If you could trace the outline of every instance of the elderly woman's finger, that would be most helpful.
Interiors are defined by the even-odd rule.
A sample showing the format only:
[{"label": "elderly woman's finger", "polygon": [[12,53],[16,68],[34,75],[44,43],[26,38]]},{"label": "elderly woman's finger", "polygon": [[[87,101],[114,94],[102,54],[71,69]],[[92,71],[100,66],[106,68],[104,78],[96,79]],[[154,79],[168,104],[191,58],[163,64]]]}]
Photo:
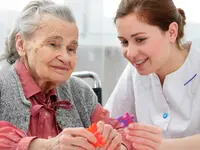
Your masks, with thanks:
[{"label": "elderly woman's finger", "polygon": [[122,143],[122,139],[121,134],[116,131],[118,130],[113,129],[110,133],[106,141],[106,145],[101,149],[110,149],[108,150],[112,149],[111,150],[116,148],[118,145]]},{"label": "elderly woman's finger", "polygon": [[[107,124],[104,125],[104,126],[102,135],[106,141],[110,139],[108,139],[110,136],[111,131],[112,133],[113,127],[111,125]],[[114,136],[114,135],[113,134],[113,136]]]},{"label": "elderly woman's finger", "polygon": [[61,145],[63,146],[58,145],[58,146],[51,148],[53,149],[47,149],[50,150],[87,150],[81,147],[76,147],[72,145],[67,145],[69,146]]},{"label": "elderly woman's finger", "polygon": [[86,138],[89,142],[94,143],[96,143],[96,139],[94,135],[90,132],[88,131],[84,128],[67,128],[63,130],[62,134],[67,134],[67,135],[82,137]]},{"label": "elderly woman's finger", "polygon": [[86,138],[82,137],[72,137],[63,135],[59,140],[60,140],[61,145],[64,145],[73,146],[80,149],[80,148],[88,150],[94,150],[95,148]]},{"label": "elderly woman's finger", "polygon": [[122,141],[122,138],[120,134],[118,133],[117,133],[114,138],[110,141],[110,144],[109,144],[107,149],[110,150],[114,150],[120,147],[118,146],[121,145]]},{"label": "elderly woman's finger", "polygon": [[99,121],[98,123],[97,121],[97,125],[98,131],[102,134],[103,134],[104,128],[105,123],[103,121]]}]

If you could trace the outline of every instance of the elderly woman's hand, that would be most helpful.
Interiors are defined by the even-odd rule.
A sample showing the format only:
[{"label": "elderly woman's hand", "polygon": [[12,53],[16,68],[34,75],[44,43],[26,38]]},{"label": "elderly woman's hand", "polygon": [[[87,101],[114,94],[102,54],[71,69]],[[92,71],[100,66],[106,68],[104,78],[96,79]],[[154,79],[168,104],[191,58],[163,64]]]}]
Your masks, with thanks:
[{"label": "elderly woman's hand", "polygon": [[60,134],[54,138],[48,139],[45,144],[45,149],[48,150],[93,150],[96,148],[90,143],[95,143],[96,141],[96,140],[95,136],[84,128],[65,128]]},{"label": "elderly woman's hand", "polygon": [[102,147],[98,149],[103,150],[120,150],[121,148],[122,138],[120,132],[119,134],[115,128],[114,130],[112,126],[101,121],[100,120],[97,124],[98,129],[102,134],[102,135],[106,141],[106,144]]},{"label": "elderly woman's hand", "polygon": [[150,125],[134,123],[131,123],[125,130],[127,140],[131,142],[133,146],[136,150],[159,150],[161,145],[162,139],[162,130],[158,127]]}]

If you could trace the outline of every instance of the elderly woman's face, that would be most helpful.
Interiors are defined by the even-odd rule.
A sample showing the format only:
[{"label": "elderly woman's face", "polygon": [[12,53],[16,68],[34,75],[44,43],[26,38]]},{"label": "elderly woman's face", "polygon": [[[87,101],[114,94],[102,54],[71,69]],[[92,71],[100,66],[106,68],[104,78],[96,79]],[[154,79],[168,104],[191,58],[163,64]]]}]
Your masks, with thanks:
[{"label": "elderly woman's face", "polygon": [[44,80],[48,82],[53,82],[60,83],[64,81],[69,78],[75,67],[77,58],[76,53],[77,48],[78,44],[78,31],[77,26],[73,23],[67,22],[53,16],[47,15],[43,15],[40,24],[39,28],[35,31],[30,39],[24,44],[24,48],[26,48],[26,55],[25,59],[31,73],[36,79],[38,78]]}]

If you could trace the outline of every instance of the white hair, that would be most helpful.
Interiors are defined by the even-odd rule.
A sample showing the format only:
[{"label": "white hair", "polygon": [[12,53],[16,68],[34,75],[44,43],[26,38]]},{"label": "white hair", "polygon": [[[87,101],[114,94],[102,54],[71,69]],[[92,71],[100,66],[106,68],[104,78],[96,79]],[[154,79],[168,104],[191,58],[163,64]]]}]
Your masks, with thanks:
[{"label": "white hair", "polygon": [[35,0],[37,1],[32,1],[26,5],[22,12],[20,14],[16,21],[7,38],[5,44],[5,51],[3,55],[1,56],[0,60],[8,59],[6,60],[11,64],[13,64],[19,57],[18,53],[16,49],[16,42],[15,37],[17,33],[20,33],[23,37],[28,39],[31,35],[37,28],[39,26],[42,14],[49,14],[61,19],[69,22],[76,23],[72,13],[70,9],[65,5],[59,5],[49,0]]}]

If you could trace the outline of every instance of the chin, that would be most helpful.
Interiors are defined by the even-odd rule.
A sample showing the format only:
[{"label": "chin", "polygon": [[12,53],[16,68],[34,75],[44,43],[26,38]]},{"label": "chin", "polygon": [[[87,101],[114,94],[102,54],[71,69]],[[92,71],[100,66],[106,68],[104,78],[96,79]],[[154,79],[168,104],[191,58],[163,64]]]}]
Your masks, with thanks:
[{"label": "chin", "polygon": [[152,72],[146,70],[142,70],[141,72],[141,70],[137,70],[137,72],[141,75],[148,75],[152,73]]},{"label": "chin", "polygon": [[70,77],[59,75],[55,75],[51,77],[51,80],[57,84],[63,83],[64,82],[68,80],[69,78]]}]

